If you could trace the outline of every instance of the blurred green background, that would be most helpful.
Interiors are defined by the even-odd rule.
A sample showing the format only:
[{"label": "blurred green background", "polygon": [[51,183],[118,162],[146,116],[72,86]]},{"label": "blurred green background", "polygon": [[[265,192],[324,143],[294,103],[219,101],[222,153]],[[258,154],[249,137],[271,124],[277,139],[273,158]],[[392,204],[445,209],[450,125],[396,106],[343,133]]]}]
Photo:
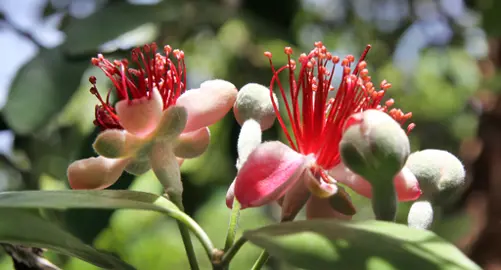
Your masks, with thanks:
[{"label": "blurred green background", "polygon": [[[161,45],[169,44],[185,51],[188,75],[188,88],[195,88],[206,79],[221,78],[230,81],[239,88],[250,81],[269,85],[271,72],[263,51],[272,51],[276,65],[284,64],[283,46],[293,46],[296,56],[311,49],[314,41],[321,40],[330,51],[342,57],[348,54],[359,55],[367,44],[374,46],[367,59],[373,80],[377,82],[386,79],[394,85],[388,93],[404,111],[412,111],[416,128],[410,136],[413,149],[438,148],[466,157],[472,157],[473,148],[464,148],[465,142],[475,141],[479,118],[501,85],[501,79],[494,63],[490,69],[482,69],[480,63],[490,63],[491,42],[501,36],[501,2],[493,0],[464,1],[460,0],[247,0],[193,1],[54,0],[1,0],[0,5],[0,102],[2,106],[0,128],[0,191],[34,189],[54,190],[67,189],[66,168],[72,161],[94,155],[91,144],[97,133],[92,123],[96,99],[89,92],[88,76],[93,75],[98,78],[98,87],[102,93],[111,86],[101,71],[90,65],[90,58],[101,52],[111,58],[127,58],[131,47],[154,41]],[[112,252],[139,269],[189,269],[176,223],[158,214],[141,211],[124,211],[73,210],[52,213],[51,218],[76,236],[100,249]],[[185,208],[209,234],[217,246],[222,247],[230,214],[225,205],[225,193],[235,174],[236,146],[239,127],[230,112],[224,120],[211,127],[211,146],[201,158],[187,161],[182,166]],[[448,209],[441,235],[455,242],[473,229],[465,213],[464,197]],[[149,191],[160,194],[161,188],[150,172],[138,178],[125,175],[111,188]],[[242,211],[241,228],[254,228],[276,221],[276,208],[270,207]],[[248,269],[259,254],[259,249],[248,243],[232,263],[232,269]],[[48,252],[47,258],[64,269],[96,269],[90,265],[79,260]],[[360,208],[357,219],[371,218],[367,200],[354,196]],[[12,259],[0,250],[0,269],[12,269]],[[266,140],[281,136],[277,126],[263,134]],[[289,269],[282,263],[270,259],[269,269]],[[197,246],[200,261],[206,260],[201,246]],[[401,207],[400,221],[405,221],[405,207]],[[209,269],[209,261],[204,261],[204,269]],[[472,240],[460,247],[468,247]]]}]

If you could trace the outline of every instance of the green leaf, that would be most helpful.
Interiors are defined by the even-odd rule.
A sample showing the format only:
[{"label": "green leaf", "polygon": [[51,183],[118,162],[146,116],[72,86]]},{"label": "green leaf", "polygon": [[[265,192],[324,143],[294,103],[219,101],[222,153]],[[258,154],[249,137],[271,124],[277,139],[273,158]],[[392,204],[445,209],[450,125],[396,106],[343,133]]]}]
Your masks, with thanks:
[{"label": "green leaf", "polygon": [[126,190],[62,190],[58,191],[24,191],[6,192],[0,193],[0,208],[39,208],[60,209],[81,208],[104,209],[135,209],[150,210],[163,213],[173,218],[182,223],[202,242],[207,254],[212,254],[214,248],[212,242],[202,228],[196,222],[183,212],[175,205],[164,197],[149,193]]},{"label": "green leaf", "polygon": [[15,209],[0,208],[0,216],[4,217],[0,223],[0,242],[18,245],[32,246],[42,248],[47,248],[71,256],[79,258],[102,268],[109,269],[134,269],[133,267],[120,260],[114,256],[97,250],[90,246],[85,244],[80,240],[52,223],[35,214],[25,210]]},{"label": "green leaf", "polygon": [[52,119],[56,114],[60,112],[67,103],[80,84],[81,78],[83,73],[90,63],[87,60],[83,61],[74,61],[66,59],[59,47],[52,49],[41,49],[38,55],[22,67],[18,72],[11,86],[7,102],[2,112],[9,127],[19,134],[26,134],[34,132],[42,127]]},{"label": "green leaf", "polygon": [[70,54],[95,53],[100,45],[112,40],[127,32],[147,23],[176,20],[181,16],[180,5],[174,1],[167,1],[154,5],[135,5],[128,3],[116,3],[99,10],[91,15],[82,19],[74,19],[70,21],[64,31],[67,37],[63,47],[65,51]]},{"label": "green leaf", "polygon": [[41,208],[60,209],[83,208],[106,209],[136,209],[151,210],[168,214],[176,213],[180,211],[173,203],[162,197],[151,193],[123,190],[62,190],[58,191],[17,191],[0,193],[0,207],[27,208]]},{"label": "green leaf", "polygon": [[245,237],[251,242],[267,250],[271,255],[281,259],[295,266],[307,269],[436,269],[482,269],[471,261],[457,248],[429,231],[412,229],[404,225],[379,221],[345,222],[334,220],[311,220],[277,224],[244,233]]}]

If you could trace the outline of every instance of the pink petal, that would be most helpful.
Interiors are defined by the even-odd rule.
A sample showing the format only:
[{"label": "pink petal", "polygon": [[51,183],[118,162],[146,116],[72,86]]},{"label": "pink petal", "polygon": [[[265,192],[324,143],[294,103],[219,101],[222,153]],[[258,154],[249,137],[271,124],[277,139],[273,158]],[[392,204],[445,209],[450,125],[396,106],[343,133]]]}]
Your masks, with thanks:
[{"label": "pink petal", "polygon": [[233,180],[229,188],[228,189],[226,196],[226,204],[228,208],[232,209],[234,198],[234,194],[235,180]]},{"label": "pink petal", "polygon": [[[337,166],[329,171],[329,174],[336,180],[348,186],[359,194],[365,197],[371,198],[372,195],[371,186],[369,182],[360,176],[353,173],[341,163]],[[421,194],[418,181],[415,176],[411,173],[409,169],[404,167],[394,178],[394,183],[398,198],[399,201],[412,201],[418,199]]]},{"label": "pink petal", "polygon": [[237,91],[236,87],[229,82],[222,80],[212,80],[203,83],[199,89],[193,89],[186,92],[178,98],[176,105],[185,107],[188,113],[188,119],[185,128],[183,132],[190,132],[213,124],[225,116],[227,112],[231,109],[236,99]]},{"label": "pink petal", "polygon": [[67,172],[67,175],[70,186],[74,189],[103,189],[110,186],[116,182],[129,162],[129,159],[110,159],[99,156],[97,157],[93,157],[86,159],[78,160],[69,165]]},{"label": "pink petal", "polygon": [[371,187],[370,183],[366,181],[366,180],[350,171],[343,163],[341,163],[329,171],[329,175],[335,179],[335,180],[348,186],[353,190],[362,196],[370,198],[371,196]]},{"label": "pink petal", "polygon": [[276,142],[266,142],[257,147],[250,155],[240,170],[235,181],[235,188],[234,192],[236,197],[241,204],[242,208],[261,206],[277,199],[284,195],[300,177],[305,168],[305,164],[307,160],[306,156],[299,154],[283,143],[274,141]]},{"label": "pink petal", "polygon": [[422,193],[417,179],[412,172],[408,168],[404,167],[395,177],[394,180],[395,188],[397,192],[399,201],[413,201],[419,198]]},{"label": "pink petal", "polygon": [[119,118],[119,121],[123,128],[132,133],[138,136],[144,137],[150,134],[156,128],[158,123],[162,116],[163,104],[162,98],[157,89],[153,89],[151,98],[145,97],[138,99],[119,101],[115,106],[116,111]]},{"label": "pink petal", "polygon": [[174,147],[174,152],[177,157],[186,158],[193,158],[202,155],[207,149],[209,145],[210,141],[210,132],[209,128],[205,127],[191,132],[186,133],[182,133],[177,140],[176,144]]},{"label": "pink petal", "polygon": [[345,215],[340,213],[332,208],[329,202],[329,198],[320,198],[316,196],[311,196],[307,203],[306,209],[306,213],[307,219],[329,218],[333,218],[343,220],[351,220],[352,216]]}]

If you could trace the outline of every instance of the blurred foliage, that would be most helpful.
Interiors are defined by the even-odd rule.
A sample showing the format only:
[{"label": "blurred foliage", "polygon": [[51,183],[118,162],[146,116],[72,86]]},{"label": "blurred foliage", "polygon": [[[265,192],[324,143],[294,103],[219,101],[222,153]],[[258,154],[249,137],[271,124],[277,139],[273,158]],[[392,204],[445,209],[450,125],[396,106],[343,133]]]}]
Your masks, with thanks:
[{"label": "blurred foliage", "polygon": [[[15,25],[6,14],[0,13],[1,27],[11,28],[38,48],[36,56],[20,68],[10,85],[7,103],[2,109],[1,129],[14,132],[13,148],[0,159],[0,190],[43,189],[66,189],[66,166],[74,160],[94,155],[90,145],[97,133],[92,124],[96,100],[89,92],[88,75],[97,76],[99,90],[104,94],[109,85],[103,73],[90,65],[90,58],[101,52],[112,58],[129,57],[129,48],[152,41],[181,48],[185,51],[188,70],[188,87],[195,88],[203,81],[210,78],[223,78],[240,87],[249,82],[269,84],[271,72],[263,51],[273,52],[275,66],[286,63],[283,46],[293,46],[296,55],[310,50],[314,41],[322,40],[329,50],[341,56],[348,54],[358,55],[368,42],[374,46],[367,59],[374,81],[389,80],[393,85],[388,94],[403,111],[413,111],[413,121],[418,125],[411,135],[412,148],[438,148],[457,153],[460,141],[474,136],[477,124],[476,112],[470,105],[472,95],[482,88],[501,84],[500,75],[488,81],[482,81],[477,61],[487,56],[487,37],[499,37],[501,2],[494,0],[463,1],[459,0],[411,0],[407,1],[375,0],[370,1],[282,0],[276,1],[254,0],[146,1],[155,3],[149,6],[136,1],[87,0],[88,7],[77,0],[38,0],[44,2],[37,14],[44,22],[57,15],[59,19],[55,27],[65,35],[64,41],[56,46],[44,46],[40,37]],[[173,222],[155,213],[129,210],[109,211],[72,210],[52,213],[53,218],[85,242],[114,253],[139,269],[187,269],[187,263],[177,228]],[[185,191],[184,198],[186,209],[207,231],[217,246],[222,247],[229,214],[224,201],[225,191],[235,176],[236,144],[239,128],[231,113],[224,120],[211,127],[212,140],[208,151],[199,158],[186,161],[182,168]],[[277,210],[271,206],[260,209],[244,210],[240,224],[244,228],[254,228],[274,222]],[[137,178],[127,175],[111,188],[160,192],[161,188],[149,173]],[[458,239],[464,232],[444,228],[466,227],[463,214],[458,210],[436,231],[448,239]],[[256,246],[246,245],[233,262],[232,269],[248,269],[260,252]],[[66,269],[96,269],[80,260],[49,252],[47,258]],[[352,193],[358,210],[355,220],[373,218],[368,200]],[[10,259],[0,253],[0,269],[11,269]],[[264,133],[264,139],[273,139],[284,135],[272,129]],[[401,204],[398,221],[404,222],[409,205]],[[275,260],[270,260],[269,266],[276,270],[288,268]],[[197,245],[198,258],[204,258],[202,248]],[[210,267],[206,260],[204,270]]]}]

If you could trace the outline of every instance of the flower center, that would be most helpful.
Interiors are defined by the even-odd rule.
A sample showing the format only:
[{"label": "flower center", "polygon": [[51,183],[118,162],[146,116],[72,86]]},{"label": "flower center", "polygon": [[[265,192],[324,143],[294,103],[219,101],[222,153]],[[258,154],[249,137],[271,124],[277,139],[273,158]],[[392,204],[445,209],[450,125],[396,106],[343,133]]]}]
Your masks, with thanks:
[{"label": "flower center", "polygon": [[[277,69],[273,66],[271,52],[264,52],[269,59],[273,74],[270,84],[270,94],[277,117],[291,147],[298,152],[306,155],[313,154],[316,159],[316,164],[327,170],[340,163],[339,146],[343,131],[343,127],[348,117],[355,113],[370,109],[377,109],[386,112],[402,125],[411,117],[412,113],[405,114],[399,109],[389,109],[395,102],[391,99],[380,105],[386,91],[392,85],[383,80],[380,84],[380,90],[376,90],[367,69],[367,64],[364,60],[371,46],[367,46],[359,60],[352,69],[355,59],[353,55],[348,55],[342,60],[337,56],[332,55],[321,42],[315,42],[315,48],[308,54],[301,54],[298,59],[300,65],[299,74],[296,80],[296,62],[290,58],[293,52],[290,47],[286,47],[284,51],[288,58],[288,64]],[[284,121],[272,96],[272,92],[276,83],[285,105],[285,110],[290,122],[292,133],[291,135]],[[341,66],[342,77],[337,89],[331,85],[335,69],[337,64]],[[278,75],[288,69],[289,91],[288,96]],[[409,124],[408,133],[413,128],[415,124]],[[329,71],[327,64],[332,64]]]},{"label": "flower center", "polygon": [[[99,54],[97,58],[92,58],[92,64],[100,68],[111,81],[116,92],[118,100],[127,100],[130,102],[135,99],[146,98],[151,98],[153,89],[158,90],[162,98],[164,110],[176,102],[177,98],[186,91],[186,67],[184,61],[184,52],[179,50],[174,50],[168,45],[164,46],[163,50],[165,55],[156,52],[158,48],[156,43],[144,45],[142,48],[133,48],[131,58],[134,68],[130,67],[127,59],[108,61],[103,55]],[[101,96],[98,91],[96,85],[96,78],[92,76],[88,79],[92,85],[90,92],[98,98],[100,105],[96,105],[94,124],[104,129],[108,129],[115,128],[122,129],[117,115],[109,99],[111,93],[111,89],[109,90],[105,100]],[[168,57],[172,54],[176,60],[176,64]]]}]

